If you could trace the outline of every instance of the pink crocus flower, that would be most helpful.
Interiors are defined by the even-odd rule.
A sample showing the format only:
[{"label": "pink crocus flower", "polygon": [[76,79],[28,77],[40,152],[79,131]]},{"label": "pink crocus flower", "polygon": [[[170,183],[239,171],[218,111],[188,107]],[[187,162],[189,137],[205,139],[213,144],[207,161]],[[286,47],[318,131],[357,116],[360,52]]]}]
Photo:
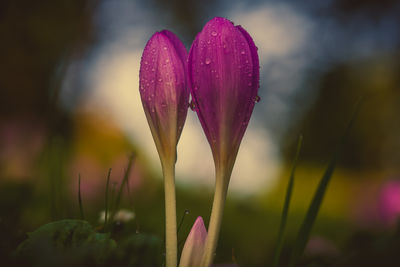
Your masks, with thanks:
[{"label": "pink crocus flower", "polygon": [[162,161],[172,157],[175,162],[176,147],[182,131],[186,118],[188,106],[189,91],[187,87],[186,71],[187,53],[186,49],[176,35],[169,31],[164,30],[154,34],[150,39],[144,49],[140,65],[139,81],[140,85],[140,91],[143,107],[159,154]]},{"label": "pink crocus flower", "polygon": [[160,159],[162,167],[164,179],[165,202],[166,218],[166,267],[177,267],[177,237],[176,214],[175,177],[175,164],[177,156],[176,149],[182,130],[187,115],[189,92],[187,88],[186,69],[187,52],[184,46],[178,38],[171,32],[164,30],[153,35],[147,43],[142,56],[139,75],[140,91],[143,106]]},{"label": "pink crocus flower", "polygon": [[259,61],[256,47],[250,35],[240,26],[234,26],[232,22],[224,18],[216,17],[206,24],[193,43],[189,53],[188,64],[188,78],[192,96],[194,109],[196,111],[211,148],[214,160],[216,173],[216,181],[214,199],[202,263],[202,267],[208,267],[212,265],[222,220],[222,215],[230,178],[240,144],[250,119],[255,103],[259,101],[257,94],[259,86]]},{"label": "pink crocus flower", "polygon": [[255,104],[259,99],[257,95],[259,84],[259,63],[256,46],[248,33],[240,26],[234,26],[232,22],[224,18],[216,17],[206,24],[193,43],[189,54],[188,65],[188,75],[194,106],[211,148],[216,166],[224,165],[228,168],[232,168],[242,139],[250,119]]}]

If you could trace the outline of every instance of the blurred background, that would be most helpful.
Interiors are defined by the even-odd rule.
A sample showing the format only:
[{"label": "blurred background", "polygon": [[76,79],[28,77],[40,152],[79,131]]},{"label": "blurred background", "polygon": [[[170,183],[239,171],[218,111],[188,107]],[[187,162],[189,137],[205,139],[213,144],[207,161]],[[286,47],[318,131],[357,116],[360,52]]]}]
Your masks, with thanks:
[{"label": "blurred background", "polygon": [[[164,207],[160,162],[141,105],[138,87],[140,57],[145,44],[155,31],[169,29],[179,36],[187,48],[206,22],[216,16],[223,16],[242,26],[250,33],[258,47],[261,66],[260,101],[255,107],[253,116],[242,142],[232,177],[216,261],[223,263],[237,261],[240,266],[263,266],[270,261],[274,250],[286,186],[299,134],[304,136],[289,219],[284,254],[288,252],[319,180],[341,137],[359,98],[366,97],[338,163],[307,248],[304,264],[311,262],[350,262],[348,266],[379,266],[365,264],[384,257],[390,259],[394,247],[400,244],[396,224],[400,209],[400,3],[395,0],[307,0],[303,1],[175,0],[60,0],[54,1],[2,0],[0,4],[0,207],[1,255],[10,254],[29,232],[45,223],[64,218],[79,218],[78,176],[81,176],[82,201],[87,219],[94,225],[98,224],[99,213],[103,210],[107,171],[111,168],[111,188],[119,187],[130,155],[134,155],[128,186],[121,205],[135,214],[135,218],[130,222],[131,228],[163,237]],[[211,207],[214,173],[211,151],[195,114],[190,109],[178,148],[177,177],[178,194],[177,199],[178,221],[188,209],[178,238],[183,241],[196,217],[202,215],[207,224]],[[374,250],[377,241],[382,246]]]}]

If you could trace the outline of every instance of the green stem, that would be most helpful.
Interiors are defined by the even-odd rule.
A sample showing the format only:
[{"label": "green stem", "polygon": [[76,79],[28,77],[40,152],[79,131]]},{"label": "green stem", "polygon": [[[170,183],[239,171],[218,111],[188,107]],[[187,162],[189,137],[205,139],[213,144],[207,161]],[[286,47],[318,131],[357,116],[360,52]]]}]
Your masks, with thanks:
[{"label": "green stem", "polygon": [[217,168],[216,179],[215,190],[213,203],[209,225],[208,230],[208,235],[207,237],[201,266],[208,267],[212,265],[218,241],[223,216],[223,212],[228,189],[229,182],[229,178],[226,174],[226,172],[220,171],[219,172]]},{"label": "green stem", "polygon": [[176,206],[175,183],[175,164],[163,165],[164,184],[165,196],[165,201],[166,223],[166,267],[177,267],[177,233],[176,210]]}]

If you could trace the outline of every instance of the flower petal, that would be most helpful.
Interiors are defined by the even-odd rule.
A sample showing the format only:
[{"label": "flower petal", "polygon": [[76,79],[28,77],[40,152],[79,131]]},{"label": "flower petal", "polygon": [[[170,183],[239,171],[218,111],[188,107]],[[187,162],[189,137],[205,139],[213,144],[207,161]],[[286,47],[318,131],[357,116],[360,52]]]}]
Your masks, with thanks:
[{"label": "flower petal", "polygon": [[197,267],[201,265],[201,261],[204,250],[204,247],[207,236],[207,233],[202,217],[199,216],[196,220],[187,238],[184,246],[182,252],[179,267]]}]

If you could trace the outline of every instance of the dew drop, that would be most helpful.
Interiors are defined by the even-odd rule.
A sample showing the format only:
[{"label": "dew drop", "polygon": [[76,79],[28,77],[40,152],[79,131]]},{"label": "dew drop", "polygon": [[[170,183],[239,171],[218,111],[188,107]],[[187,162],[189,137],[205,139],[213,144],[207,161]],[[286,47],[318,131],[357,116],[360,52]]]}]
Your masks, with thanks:
[{"label": "dew drop", "polygon": [[206,58],[205,63],[207,65],[211,63],[211,59],[210,58]]},{"label": "dew drop", "polygon": [[166,108],[167,106],[167,105],[164,101],[162,104],[161,102],[161,107]]},{"label": "dew drop", "polygon": [[151,72],[155,72],[155,68],[150,69],[153,71]]},{"label": "dew drop", "polygon": [[167,50],[167,47],[165,46],[162,48],[165,50]]},{"label": "dew drop", "polygon": [[249,72],[248,77],[252,77],[252,73],[250,73]]},{"label": "dew drop", "polygon": [[167,59],[166,58],[165,63],[168,63],[169,61],[169,59]]},{"label": "dew drop", "polygon": [[157,80],[160,82],[162,82],[162,79],[160,78]]},{"label": "dew drop", "polygon": [[242,124],[243,126],[247,126],[248,124],[247,120],[246,122],[245,120]]},{"label": "dew drop", "polygon": [[149,63],[146,61],[144,61],[144,64],[147,65]]},{"label": "dew drop", "polygon": [[249,81],[248,86],[252,86],[252,83],[250,82]]},{"label": "dew drop", "polygon": [[154,107],[153,109],[152,107],[151,112],[154,113],[155,111]]},{"label": "dew drop", "polygon": [[216,31],[212,31],[211,33],[212,37],[213,35],[214,37],[218,35]]},{"label": "dew drop", "polygon": [[260,96],[256,95],[258,96],[254,97],[254,102],[256,103],[260,102],[261,99]]},{"label": "dew drop", "polygon": [[243,49],[241,52],[242,55],[245,55],[245,51]]},{"label": "dew drop", "polygon": [[195,111],[196,106],[194,101],[192,99],[189,105],[190,109],[193,111]]}]

